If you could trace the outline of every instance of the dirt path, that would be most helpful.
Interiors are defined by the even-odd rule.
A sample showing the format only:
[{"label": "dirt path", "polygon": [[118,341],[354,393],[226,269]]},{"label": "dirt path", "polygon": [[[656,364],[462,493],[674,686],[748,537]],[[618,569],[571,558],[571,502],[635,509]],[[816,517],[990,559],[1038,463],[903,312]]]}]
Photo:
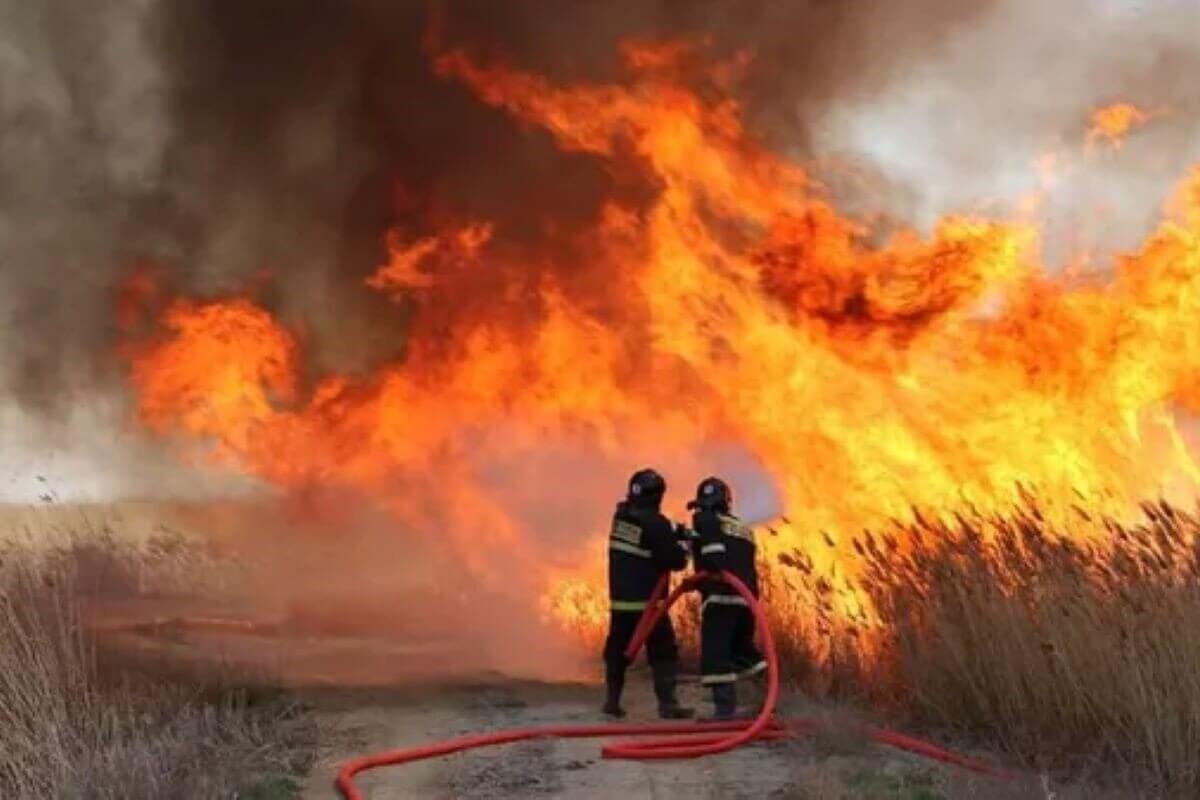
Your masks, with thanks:
[{"label": "dirt path", "polygon": [[[301,796],[306,800],[336,798],[332,782],[340,763],[357,756],[476,733],[515,727],[604,721],[598,712],[601,690],[598,685],[535,683],[494,675],[466,679],[480,655],[437,639],[385,640],[367,636],[314,634],[288,619],[252,614],[237,608],[165,598],[141,598],[127,606],[113,602],[92,606],[89,621],[113,656],[153,657],[159,669],[197,670],[201,677],[217,662],[234,674],[269,674],[307,700],[322,734],[320,753]],[[646,763],[601,760],[599,739],[545,740],[469,752],[403,767],[386,768],[364,775],[359,783],[369,798],[462,798],[466,800],[536,798],[691,800],[769,798],[916,800],[1003,800],[1047,796],[1036,789],[1004,790],[989,782],[866,743],[835,717],[824,734],[810,740],[760,744],[702,760]],[[644,667],[631,672],[625,704],[632,722],[655,720],[649,676]],[[783,717],[830,715],[830,709],[809,706],[792,696],[780,705]],[[682,700],[707,713],[710,704],[698,684],[682,685]]]},{"label": "dirt path", "polygon": [[[648,765],[599,759],[600,740],[587,740],[546,740],[466,753],[416,765],[382,770],[362,776],[359,783],[372,799],[420,797],[439,798],[642,798],[770,798],[789,783],[790,760],[782,747],[749,749],[706,761]],[[329,783],[337,763],[353,753],[398,747],[473,732],[520,726],[567,722],[592,723],[601,720],[596,711],[597,693],[594,688],[497,682],[383,696],[318,700],[318,717],[337,743],[322,755],[303,798],[317,800],[336,797]],[[635,676],[627,703],[637,718],[650,719],[652,698],[645,680]]]},{"label": "dirt path", "polygon": [[[403,767],[386,768],[363,775],[357,782],[371,800],[418,798],[478,800],[533,798],[653,800],[737,800],[755,798],[809,798],[813,800],[838,800],[861,797],[906,800],[965,797],[992,798],[1030,796],[994,791],[975,778],[953,773],[900,754],[856,742],[815,741],[762,744],[698,761],[643,763],[601,760],[599,739],[538,741],[469,752]],[[338,797],[331,783],[340,763],[349,757],[476,732],[518,726],[569,722],[589,723],[599,721],[597,687],[544,685],[498,680],[448,687],[386,692],[329,693],[311,698],[327,741],[302,795],[303,800],[327,800]],[[652,720],[652,697],[645,675],[631,676],[627,706],[634,720]],[[685,686],[684,699],[705,708],[697,686]]]},{"label": "dirt path", "polygon": [[[353,757],[475,733],[527,726],[601,722],[599,685],[534,683],[493,675],[473,679],[437,677],[473,674],[466,665],[479,659],[436,640],[385,643],[370,637],[303,635],[282,622],[209,607],[161,601],[94,608],[91,623],[113,655],[154,656],[159,669],[207,670],[216,662],[249,675],[270,673],[309,702],[321,733],[321,749],[301,797],[305,800],[337,798],[332,782],[340,764]],[[536,798],[687,800],[770,798],[913,800],[1003,800],[1047,796],[1035,787],[998,787],[993,783],[866,743],[835,715],[815,739],[754,745],[724,755],[690,761],[645,763],[601,760],[599,739],[544,740],[458,754],[446,758],[367,773],[358,782],[369,798],[462,798],[466,800]],[[654,721],[654,702],[645,668],[631,672],[625,704],[632,721]],[[809,706],[793,695],[780,705],[782,717],[831,716],[830,709]],[[698,684],[683,684],[680,699],[707,713],[710,704]]]}]

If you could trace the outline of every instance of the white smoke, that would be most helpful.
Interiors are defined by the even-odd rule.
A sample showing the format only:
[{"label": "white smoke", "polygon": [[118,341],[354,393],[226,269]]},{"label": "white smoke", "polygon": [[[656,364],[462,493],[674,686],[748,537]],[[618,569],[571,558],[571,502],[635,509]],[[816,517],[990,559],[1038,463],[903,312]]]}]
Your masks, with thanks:
[{"label": "white smoke", "polygon": [[118,499],[203,499],[236,497],[263,490],[256,482],[232,472],[181,463],[178,457],[132,431],[127,408],[113,396],[98,396],[69,410],[67,416],[52,426],[17,406],[0,401],[0,429],[5,437],[0,452],[0,503],[100,503]]},{"label": "white smoke", "polygon": [[[838,100],[816,127],[816,148],[821,156],[844,155],[866,159],[887,182],[903,189],[890,198],[870,197],[860,200],[865,209],[882,200],[890,214],[925,228],[950,210],[1008,214],[1024,196],[1039,189],[1039,158],[1055,155],[1061,175],[1041,213],[1047,226],[1047,256],[1053,261],[1085,249],[1101,253],[1134,247],[1156,219],[1162,203],[1189,164],[1200,162],[1200,107],[1195,100],[1194,75],[1200,64],[1200,4],[1192,0],[1010,0],[996,5],[938,45],[912,57],[881,92]],[[1121,151],[1094,154],[1084,163],[1083,145],[1090,111],[1121,99],[1162,114],[1132,133]]]}]

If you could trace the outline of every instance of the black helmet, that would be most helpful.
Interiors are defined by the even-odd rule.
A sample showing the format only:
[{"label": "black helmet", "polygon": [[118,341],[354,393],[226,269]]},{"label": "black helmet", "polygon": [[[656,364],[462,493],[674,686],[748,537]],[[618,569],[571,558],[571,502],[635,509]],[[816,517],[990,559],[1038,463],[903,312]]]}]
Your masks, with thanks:
[{"label": "black helmet", "polygon": [[655,470],[647,468],[634,473],[629,480],[627,499],[632,505],[651,506],[657,505],[661,501],[666,489],[665,479]]},{"label": "black helmet", "polygon": [[711,511],[729,512],[733,502],[733,493],[729,486],[719,478],[712,476],[703,480],[697,488],[696,498],[688,503],[688,509],[699,509]]}]

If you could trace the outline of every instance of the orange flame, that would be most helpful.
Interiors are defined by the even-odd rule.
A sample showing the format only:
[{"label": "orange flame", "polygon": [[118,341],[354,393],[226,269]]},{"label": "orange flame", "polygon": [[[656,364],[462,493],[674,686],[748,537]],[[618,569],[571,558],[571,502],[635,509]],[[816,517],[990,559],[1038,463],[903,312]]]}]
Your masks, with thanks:
[{"label": "orange flame", "polygon": [[[218,460],[286,488],[316,482],[352,488],[378,499],[410,530],[442,532],[480,572],[526,574],[542,596],[541,609],[575,626],[598,623],[604,521],[626,472],[647,462],[664,466],[679,496],[677,475],[696,477],[718,469],[722,446],[753,455],[774,484],[789,522],[768,543],[769,552],[816,543],[823,531],[850,533],[925,509],[1006,508],[1025,486],[1066,503],[1080,496],[1115,512],[1149,493],[1193,491],[1198,475],[1177,415],[1200,405],[1200,169],[1185,180],[1163,221],[1138,251],[1119,260],[1101,284],[1079,285],[1039,264],[1037,228],[1025,222],[947,216],[928,238],[906,230],[875,246],[872,233],[816,195],[800,167],[756,142],[732,98],[690,89],[676,64],[688,48],[630,45],[626,82],[562,87],[534,74],[476,62],[458,50],[436,56],[438,73],[465,82],[482,101],[549,132],[560,147],[638,172],[656,189],[650,201],[611,198],[573,252],[590,254],[584,263],[559,264],[550,250],[530,260],[496,246],[500,232],[485,222],[448,228],[411,243],[392,237],[389,262],[368,281],[376,290],[417,299],[405,358],[364,379],[330,375],[302,388],[299,343],[265,311],[245,298],[171,304],[157,336],[134,350],[132,372],[141,418],[155,429],[213,442]],[[845,535],[836,547],[811,548],[826,575],[853,568],[855,556]],[[1130,110],[1098,115],[1106,135],[1120,136],[1140,119]],[[724,86],[723,68],[708,77]]]},{"label": "orange flame", "polygon": [[1131,132],[1147,123],[1156,115],[1131,103],[1121,102],[1096,109],[1092,114],[1087,139],[1089,145],[1104,145],[1112,149],[1120,149]]},{"label": "orange flame", "polygon": [[442,235],[424,238],[412,244],[406,244],[395,234],[390,235],[388,241],[390,257],[388,264],[381,266],[367,282],[370,287],[389,293],[402,293],[407,289],[427,288],[433,285],[435,280],[432,274],[422,270],[422,266],[435,261],[437,269],[442,270],[473,261],[480,250],[492,236],[493,228],[490,224],[474,224]]}]

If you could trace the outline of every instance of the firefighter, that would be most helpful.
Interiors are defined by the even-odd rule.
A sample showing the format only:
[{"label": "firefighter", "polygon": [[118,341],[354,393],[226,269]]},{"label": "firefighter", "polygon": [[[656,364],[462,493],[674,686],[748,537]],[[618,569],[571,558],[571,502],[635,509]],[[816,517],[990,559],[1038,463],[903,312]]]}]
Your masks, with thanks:
[{"label": "firefighter", "polygon": [[[701,660],[702,684],[711,687],[715,719],[733,719],[737,714],[736,680],[762,674],[768,665],[755,645],[755,619],[746,601],[733,587],[721,580],[706,580],[701,587]],[[708,477],[698,485],[696,499],[689,502],[688,509],[694,509],[693,521],[696,570],[709,572],[728,571],[741,580],[757,599],[759,592],[754,531],[732,513],[733,497],[730,487],[718,477]]]},{"label": "firefighter", "polygon": [[[625,715],[621,701],[628,661],[624,654],[659,579],[663,574],[683,569],[687,566],[687,548],[683,541],[683,528],[672,524],[659,510],[666,487],[664,478],[653,469],[642,469],[630,478],[626,499],[618,503],[613,517],[609,546],[610,627],[604,650],[606,673],[606,700],[602,710],[605,714],[619,718]],[[665,614],[646,640],[647,659],[651,667],[659,714],[663,719],[682,719],[692,717],[694,710],[680,706],[676,696],[678,651],[670,616]]]}]

